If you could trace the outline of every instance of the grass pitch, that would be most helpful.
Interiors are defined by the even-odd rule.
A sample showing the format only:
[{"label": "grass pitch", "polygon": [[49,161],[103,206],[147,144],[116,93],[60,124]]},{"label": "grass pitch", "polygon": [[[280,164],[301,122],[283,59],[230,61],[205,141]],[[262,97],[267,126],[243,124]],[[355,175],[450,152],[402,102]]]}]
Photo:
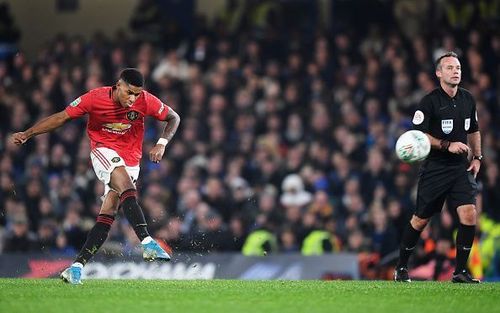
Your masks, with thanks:
[{"label": "grass pitch", "polygon": [[196,312],[212,313],[233,312],[347,312],[351,313],[404,312],[475,312],[500,312],[500,283],[484,283],[477,285],[460,285],[447,282],[414,282],[407,284],[378,281],[249,281],[227,280],[196,281],[106,280],[86,280],[82,286],[72,286],[55,279],[0,279],[0,312],[34,312],[38,313],[53,312],[128,312],[138,313],[169,312],[175,313]]}]

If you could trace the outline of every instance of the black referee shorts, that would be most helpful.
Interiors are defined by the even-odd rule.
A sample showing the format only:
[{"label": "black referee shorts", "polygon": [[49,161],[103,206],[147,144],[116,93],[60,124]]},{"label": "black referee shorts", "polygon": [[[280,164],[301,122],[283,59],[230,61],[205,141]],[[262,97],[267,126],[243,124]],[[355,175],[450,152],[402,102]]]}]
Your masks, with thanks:
[{"label": "black referee shorts", "polygon": [[432,161],[426,161],[422,166],[419,176],[415,216],[426,219],[441,211],[445,200],[448,200],[448,206],[451,211],[462,205],[471,204],[476,204],[477,182],[471,173],[467,171],[467,165],[463,164],[455,165],[448,165]]}]

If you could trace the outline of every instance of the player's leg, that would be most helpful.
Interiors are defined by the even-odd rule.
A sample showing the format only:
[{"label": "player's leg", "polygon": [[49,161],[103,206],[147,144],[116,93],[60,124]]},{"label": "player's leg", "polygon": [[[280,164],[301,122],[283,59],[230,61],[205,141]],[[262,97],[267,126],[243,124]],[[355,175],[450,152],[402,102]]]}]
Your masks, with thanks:
[{"label": "player's leg", "polygon": [[140,240],[144,250],[143,254],[143,258],[148,261],[157,260],[170,261],[170,255],[163,250],[158,244],[149,234],[146,221],[142,210],[137,201],[137,192],[130,175],[124,167],[120,166],[115,168],[111,173],[110,186],[119,192],[119,201],[125,216],[134,230]]},{"label": "player's leg", "polygon": [[477,213],[475,205],[475,198],[477,191],[477,184],[471,174],[468,172],[463,175],[459,176],[450,194],[450,198],[449,203],[451,208],[456,207],[460,223],[458,229],[456,240],[456,266],[452,281],[460,283],[479,283],[479,280],[472,278],[467,270],[467,263],[474,239],[475,235]]},{"label": "player's leg", "polygon": [[421,233],[428,223],[431,217],[436,213],[441,211],[446,197],[448,188],[447,179],[442,178],[447,174],[440,168],[432,169],[429,168],[421,173],[418,185],[416,207],[415,213],[404,229],[400,244],[399,259],[394,274],[394,280],[398,282],[411,282],[408,272],[408,261],[418,242]]},{"label": "player's leg", "polygon": [[114,169],[111,175],[110,186],[119,193],[119,201],[125,216],[134,230],[136,234],[141,241],[148,237],[149,235],[144,215],[137,201],[137,191],[125,167],[121,166]]},{"label": "player's leg", "polygon": [[85,265],[96,253],[105,241],[106,240],[111,227],[114,221],[114,218],[117,212],[119,203],[119,198],[116,191],[111,190],[106,195],[101,207],[101,209],[94,226],[90,231],[87,237],[87,239],[83,247],[75,261],[83,265]]},{"label": "player's leg", "polygon": [[73,264],[60,275],[63,281],[74,284],[81,284],[81,272],[86,263],[96,254],[107,238],[110,229],[117,211],[118,210],[119,198],[116,191],[110,190],[106,195],[101,206],[101,210],[93,227],[89,232],[85,243],[76,258]]}]

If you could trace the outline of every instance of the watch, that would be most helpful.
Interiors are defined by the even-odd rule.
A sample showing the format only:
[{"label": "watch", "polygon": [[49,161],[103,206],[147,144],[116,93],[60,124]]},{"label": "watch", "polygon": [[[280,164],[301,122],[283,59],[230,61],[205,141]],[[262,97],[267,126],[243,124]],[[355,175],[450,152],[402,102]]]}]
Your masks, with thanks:
[{"label": "watch", "polygon": [[473,156],[472,160],[473,158],[473,160],[477,160],[481,162],[483,158],[483,155],[478,155],[480,156]]}]

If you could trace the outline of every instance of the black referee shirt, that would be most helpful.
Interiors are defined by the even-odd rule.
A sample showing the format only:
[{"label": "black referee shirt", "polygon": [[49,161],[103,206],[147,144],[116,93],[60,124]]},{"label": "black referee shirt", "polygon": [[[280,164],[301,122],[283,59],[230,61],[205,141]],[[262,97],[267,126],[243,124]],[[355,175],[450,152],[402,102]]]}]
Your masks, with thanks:
[{"label": "black referee shirt", "polygon": [[[435,89],[427,95],[423,97],[413,117],[413,121],[414,128],[430,135],[438,139],[443,139],[452,142],[461,142],[467,145],[467,134],[473,133],[478,131],[478,124],[476,108],[476,104],[470,92],[465,89],[459,87],[455,96],[451,97],[440,87]],[[453,154],[449,152],[436,149],[432,149],[427,159],[444,162],[449,164],[465,162],[468,159],[466,154],[461,155]]]}]

